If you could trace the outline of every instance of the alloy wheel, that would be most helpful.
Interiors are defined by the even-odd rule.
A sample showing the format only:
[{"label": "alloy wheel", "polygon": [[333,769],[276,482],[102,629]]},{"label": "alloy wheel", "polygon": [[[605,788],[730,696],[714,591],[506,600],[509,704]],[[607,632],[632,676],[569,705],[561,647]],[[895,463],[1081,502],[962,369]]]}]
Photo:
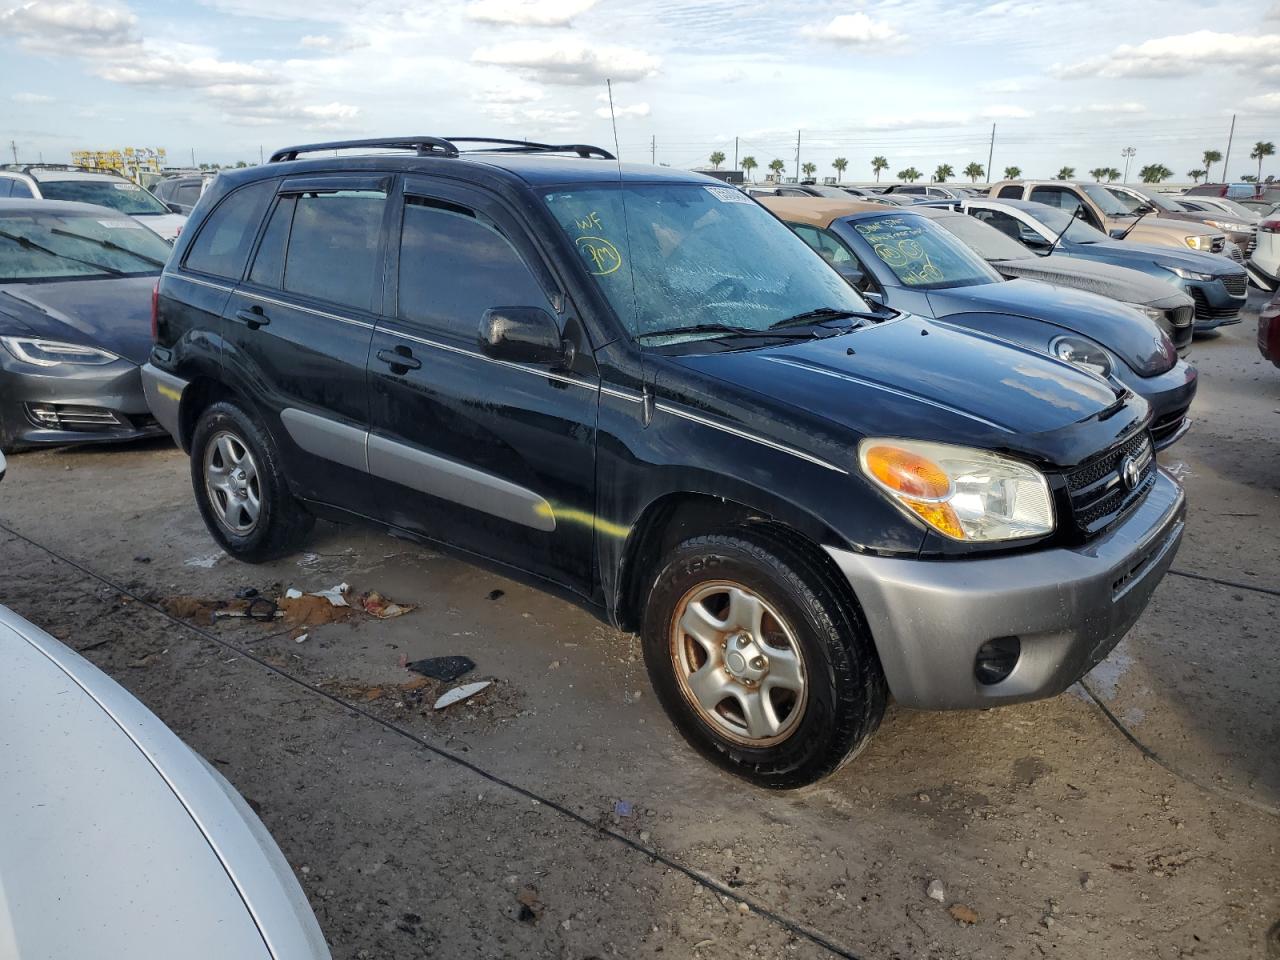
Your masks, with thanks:
[{"label": "alloy wheel", "polygon": [[228,431],[220,431],[211,438],[206,448],[204,459],[204,476],[210,504],[216,517],[223,527],[239,536],[247,535],[256,527],[261,513],[262,492],[257,463],[242,439]]}]

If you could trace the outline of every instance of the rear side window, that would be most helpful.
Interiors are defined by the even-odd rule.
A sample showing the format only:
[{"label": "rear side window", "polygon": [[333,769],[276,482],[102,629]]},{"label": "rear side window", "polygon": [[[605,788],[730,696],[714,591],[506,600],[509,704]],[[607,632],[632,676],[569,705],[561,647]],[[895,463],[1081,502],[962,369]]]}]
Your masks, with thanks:
[{"label": "rear side window", "polygon": [[1020,199],[1023,192],[1022,186],[1018,185],[1008,185],[1001,188],[998,193],[998,197],[1009,199]]},{"label": "rear side window", "polygon": [[203,223],[186,257],[184,265],[188,269],[232,280],[240,280],[250,249],[267,206],[276,189],[276,181],[268,180],[254,183],[238,189],[222,200]]},{"label": "rear side window", "polygon": [[828,231],[806,225],[794,224],[789,224],[796,233],[803,240],[829,263],[833,265],[856,262],[856,259],[843,242]]},{"label": "rear side window", "polygon": [[408,196],[405,207],[399,264],[399,316],[408,322],[474,339],[484,312],[492,307],[533,306],[548,308],[547,295],[517,251],[493,224],[466,208]]},{"label": "rear side window", "polygon": [[170,198],[180,203],[194,206],[201,194],[200,183],[180,184],[174,191],[174,197]]},{"label": "rear side window", "polygon": [[278,289],[282,287],[286,252],[297,198],[293,196],[282,196],[277,204],[270,218],[248,277],[250,282]]},{"label": "rear side window", "polygon": [[373,190],[341,190],[330,192],[313,192],[299,195],[296,200],[283,274],[283,288],[288,291],[364,310],[372,310],[374,290],[381,288],[381,228],[386,200],[385,192]]},{"label": "rear side window", "polygon": [[1072,193],[1057,187],[1034,187],[1029,199],[1065,210],[1072,213],[1081,206],[1079,199]]}]

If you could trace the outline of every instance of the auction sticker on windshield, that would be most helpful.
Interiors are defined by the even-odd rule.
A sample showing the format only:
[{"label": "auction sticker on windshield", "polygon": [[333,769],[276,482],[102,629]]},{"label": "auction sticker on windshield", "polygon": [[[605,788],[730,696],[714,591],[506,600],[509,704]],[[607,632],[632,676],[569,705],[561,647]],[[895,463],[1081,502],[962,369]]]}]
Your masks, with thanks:
[{"label": "auction sticker on windshield", "polygon": [[714,197],[722,202],[731,203],[745,203],[749,204],[753,202],[747,195],[736,189],[729,187],[706,186],[704,189]]},{"label": "auction sticker on windshield", "polygon": [[138,192],[141,188],[134,184],[130,183],[113,183],[112,186],[117,190],[131,192]]},{"label": "auction sticker on windshield", "polygon": [[130,219],[115,219],[113,220],[98,220],[97,222],[102,226],[109,229],[145,229],[142,225],[135,221]]}]

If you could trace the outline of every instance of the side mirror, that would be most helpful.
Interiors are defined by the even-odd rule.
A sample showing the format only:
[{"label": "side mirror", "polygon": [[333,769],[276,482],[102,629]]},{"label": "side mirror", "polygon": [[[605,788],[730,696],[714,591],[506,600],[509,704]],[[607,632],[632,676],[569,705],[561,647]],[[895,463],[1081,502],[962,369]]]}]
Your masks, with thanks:
[{"label": "side mirror", "polygon": [[866,281],[866,274],[857,264],[848,261],[837,264],[833,264],[834,269],[851,286],[858,290]]},{"label": "side mirror", "polygon": [[865,291],[861,293],[863,299],[876,308],[883,308],[885,305],[884,294],[877,291]]},{"label": "side mirror", "polygon": [[1039,234],[1029,231],[1024,231],[1020,234],[1020,238],[1026,246],[1034,250],[1046,250],[1051,246],[1051,242]]},{"label": "side mirror", "polygon": [[184,211],[181,205],[175,202],[167,202],[165,205],[171,213],[179,214],[183,214]]},{"label": "side mirror", "polygon": [[1109,232],[1110,237],[1114,239],[1123,239],[1127,232],[1127,228],[1120,227],[1111,229]]},{"label": "side mirror", "polygon": [[556,319],[545,309],[538,307],[495,307],[486,311],[482,317],[479,332],[480,349],[485,356],[510,362],[564,367],[571,364],[573,357],[572,346],[563,339]]},{"label": "side mirror", "polygon": [[1149,214],[1155,212],[1156,209],[1154,205],[1150,203],[1143,203],[1134,210],[1134,213],[1139,214]]}]

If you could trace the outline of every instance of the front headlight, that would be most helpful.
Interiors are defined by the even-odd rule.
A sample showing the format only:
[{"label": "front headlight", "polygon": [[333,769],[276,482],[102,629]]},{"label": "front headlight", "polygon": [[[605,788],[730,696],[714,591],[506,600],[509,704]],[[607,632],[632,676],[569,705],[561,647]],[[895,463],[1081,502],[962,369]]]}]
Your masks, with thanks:
[{"label": "front headlight", "polygon": [[1141,312],[1158,324],[1163,324],[1169,321],[1165,310],[1144,305],[1137,305],[1133,305]]},{"label": "front headlight", "polygon": [[1080,337],[1070,336],[1061,336],[1050,343],[1050,352],[1057,357],[1104,378],[1110,375],[1112,368],[1111,358],[1107,351],[1097,344]]},{"label": "front headlight", "polygon": [[1211,274],[1200,273],[1175,266],[1163,266],[1163,269],[1168,270],[1182,279],[1187,280],[1203,282],[1208,282],[1212,281],[1216,278]]},{"label": "front headlight", "polygon": [[1251,226],[1241,223],[1229,221],[1207,220],[1206,222],[1218,229],[1229,232],[1249,232],[1253,229]]},{"label": "front headlight", "polygon": [[35,338],[3,336],[0,341],[9,352],[20,361],[42,367],[51,367],[63,364],[102,365],[121,359],[112,353],[93,347]]},{"label": "front headlight", "polygon": [[1052,532],[1055,525],[1052,501],[1046,477],[1028,464],[988,451],[925,441],[867,438],[859,444],[859,461],[863,473],[898,505],[944,536],[961,541],[999,541],[1041,536]]},{"label": "front headlight", "polygon": [[1212,241],[1212,237],[1205,235],[1199,235],[1195,236],[1189,236],[1185,237],[1186,244],[1193,249],[1206,251],[1211,249]]}]

